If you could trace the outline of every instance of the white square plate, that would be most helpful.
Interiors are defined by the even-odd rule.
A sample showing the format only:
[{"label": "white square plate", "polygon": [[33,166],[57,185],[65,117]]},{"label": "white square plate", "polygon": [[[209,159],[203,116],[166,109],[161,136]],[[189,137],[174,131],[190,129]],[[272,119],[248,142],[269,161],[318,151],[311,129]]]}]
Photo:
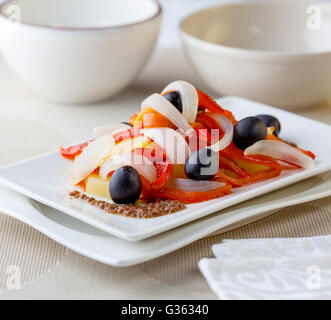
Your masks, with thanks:
[{"label": "white square plate", "polygon": [[[300,116],[255,102],[236,97],[227,97],[219,100],[220,104],[233,112],[237,120],[255,114],[271,114],[277,117],[282,124],[281,137],[288,141],[293,141],[303,148],[311,150],[317,155],[315,168],[308,170],[290,171],[282,173],[279,177],[253,185],[233,190],[232,194],[224,197],[197,204],[188,205],[186,209],[170,215],[148,219],[139,219],[107,214],[102,211],[69,199],[66,194],[68,177],[67,176],[72,162],[65,159],[56,151],[7,166],[0,168],[0,180],[3,184],[16,191],[109,233],[127,240],[136,241],[144,239],[179,226],[231,206],[324,172],[331,170],[331,150],[330,146],[331,126],[326,125]],[[226,217],[226,224],[230,225],[246,218],[244,214],[238,215],[234,214]]]}]

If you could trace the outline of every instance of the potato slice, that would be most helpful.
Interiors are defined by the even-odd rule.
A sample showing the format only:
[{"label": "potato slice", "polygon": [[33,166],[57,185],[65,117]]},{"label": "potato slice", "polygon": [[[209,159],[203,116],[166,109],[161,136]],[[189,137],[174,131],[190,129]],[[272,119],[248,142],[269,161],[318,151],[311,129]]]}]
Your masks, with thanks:
[{"label": "potato slice", "polygon": [[87,178],[86,185],[86,190],[85,190],[88,194],[100,197],[107,199],[111,199],[110,196],[109,189],[109,185],[110,177],[106,180],[101,179],[98,175],[91,175]]}]

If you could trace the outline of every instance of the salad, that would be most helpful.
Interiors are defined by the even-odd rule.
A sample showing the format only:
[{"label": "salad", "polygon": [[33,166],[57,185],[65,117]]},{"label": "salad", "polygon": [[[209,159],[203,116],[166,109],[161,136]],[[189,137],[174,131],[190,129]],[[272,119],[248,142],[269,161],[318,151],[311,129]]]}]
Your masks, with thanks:
[{"label": "salad", "polygon": [[154,93],[143,101],[140,109],[125,122],[94,128],[93,137],[89,142],[60,149],[61,155],[73,161],[70,182],[76,189],[76,195],[84,194],[86,200],[94,196],[103,199],[103,207],[106,202],[115,205],[139,206],[152,203],[154,209],[158,202],[171,211],[171,200],[182,204],[177,207],[183,209],[183,204],[197,203],[225,196],[231,193],[234,188],[238,188],[277,177],[285,170],[311,169],[315,164],[315,155],[310,151],[304,150],[280,138],[281,125],[278,119],[271,115],[253,115],[238,121],[230,111],[223,108],[205,93],[197,89],[191,84],[185,81],[173,81],[160,94]]}]

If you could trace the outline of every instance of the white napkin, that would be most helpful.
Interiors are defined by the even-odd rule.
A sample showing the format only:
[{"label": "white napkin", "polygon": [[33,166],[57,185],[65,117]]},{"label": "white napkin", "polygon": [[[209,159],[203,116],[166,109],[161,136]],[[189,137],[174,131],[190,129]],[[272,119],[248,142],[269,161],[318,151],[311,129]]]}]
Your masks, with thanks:
[{"label": "white napkin", "polygon": [[331,299],[331,236],[322,236],[318,237],[304,238],[233,240],[224,240],[221,244],[217,244],[211,247],[216,259],[203,259],[199,261],[199,267],[213,291],[217,294],[220,299]]}]

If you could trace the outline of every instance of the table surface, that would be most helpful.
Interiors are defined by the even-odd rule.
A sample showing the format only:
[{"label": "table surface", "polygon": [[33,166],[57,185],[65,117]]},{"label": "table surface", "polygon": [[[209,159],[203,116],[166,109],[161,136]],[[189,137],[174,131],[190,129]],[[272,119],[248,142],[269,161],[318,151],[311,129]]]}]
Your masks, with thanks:
[{"label": "table surface", "polygon": [[[259,221],[225,233],[200,240],[184,248],[160,258],[133,267],[121,268],[106,266],[79,255],[54,242],[42,234],[16,220],[0,214],[0,299],[18,298],[23,299],[70,299],[128,299],[132,298],[151,299],[216,299],[196,266],[199,259],[211,256],[210,246],[226,238],[289,237],[329,234],[331,229],[331,197],[324,199],[284,209],[277,213]],[[203,90],[207,90],[199,81],[186,61],[181,50],[177,47],[172,48],[159,45],[148,65],[131,87],[121,94],[109,101],[92,105],[74,106],[54,104],[41,99],[38,95],[22,84],[8,68],[0,57],[0,166],[22,159],[88,138],[94,126],[124,121],[139,108],[140,102],[148,95],[154,92],[159,92],[168,83],[177,79],[185,79]],[[297,110],[297,113],[323,122],[331,124],[331,108],[327,106],[319,106],[313,108]],[[10,275],[10,267],[15,265],[21,268],[21,289],[8,290],[8,279]]]}]

